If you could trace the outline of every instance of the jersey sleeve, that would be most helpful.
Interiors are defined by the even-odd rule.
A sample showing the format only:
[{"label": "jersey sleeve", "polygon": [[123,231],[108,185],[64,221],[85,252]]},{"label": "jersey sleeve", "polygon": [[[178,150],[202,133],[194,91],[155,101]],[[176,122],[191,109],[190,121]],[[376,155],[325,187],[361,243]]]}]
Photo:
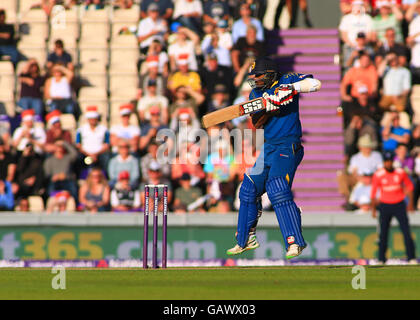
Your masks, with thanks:
[{"label": "jersey sleeve", "polygon": [[281,83],[284,84],[290,84],[301,81],[307,78],[313,78],[313,75],[311,74],[303,74],[294,72],[290,72],[282,76]]}]

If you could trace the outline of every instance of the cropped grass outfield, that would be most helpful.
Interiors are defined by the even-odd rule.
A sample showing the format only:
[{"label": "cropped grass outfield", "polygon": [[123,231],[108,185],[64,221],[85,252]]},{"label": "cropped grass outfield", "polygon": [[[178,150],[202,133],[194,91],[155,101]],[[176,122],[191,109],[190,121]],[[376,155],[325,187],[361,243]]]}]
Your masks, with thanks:
[{"label": "cropped grass outfield", "polygon": [[420,268],[413,266],[366,266],[366,290],[353,290],[351,283],[354,276],[349,266],[324,266],[320,267],[264,267],[202,268],[134,269],[66,269],[66,290],[54,290],[51,285],[52,279],[57,274],[52,274],[50,269],[0,269],[0,299],[101,299],[175,300],[245,300],[250,298],[259,300],[304,299],[420,299]]}]

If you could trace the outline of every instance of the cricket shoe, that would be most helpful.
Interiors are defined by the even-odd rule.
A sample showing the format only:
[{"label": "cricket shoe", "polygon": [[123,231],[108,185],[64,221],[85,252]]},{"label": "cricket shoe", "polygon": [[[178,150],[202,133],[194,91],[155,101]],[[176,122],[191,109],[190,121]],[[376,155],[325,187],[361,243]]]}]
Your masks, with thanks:
[{"label": "cricket shoe", "polygon": [[299,256],[306,247],[307,246],[300,246],[296,244],[291,244],[288,249],[286,254],[286,258],[289,259]]},{"label": "cricket shoe", "polygon": [[261,245],[258,242],[255,234],[251,234],[249,237],[246,247],[243,248],[238,245],[238,244],[234,247],[226,251],[227,255],[235,255],[243,253],[245,251],[252,250],[257,248]]}]

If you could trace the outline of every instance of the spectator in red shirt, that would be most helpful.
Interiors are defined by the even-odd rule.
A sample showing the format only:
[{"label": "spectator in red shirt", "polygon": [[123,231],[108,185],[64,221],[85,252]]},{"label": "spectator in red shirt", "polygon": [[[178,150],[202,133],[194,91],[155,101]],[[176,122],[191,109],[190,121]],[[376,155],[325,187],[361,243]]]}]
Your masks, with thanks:
[{"label": "spectator in red shirt", "polygon": [[[379,244],[379,250],[378,257],[380,263],[385,263],[389,229],[391,224],[391,220],[395,216],[398,221],[404,237],[406,252],[409,263],[416,263],[415,256],[415,250],[414,243],[412,238],[407,214],[407,210],[413,213],[413,191],[414,187],[407,174],[402,168],[394,168],[393,164],[394,154],[388,151],[384,155],[384,167],[376,172],[373,177],[371,193],[372,205],[372,216],[376,218],[377,191],[380,190],[379,201],[379,209],[380,213],[379,220],[380,227]],[[408,195],[409,201],[407,206],[405,199]]]}]

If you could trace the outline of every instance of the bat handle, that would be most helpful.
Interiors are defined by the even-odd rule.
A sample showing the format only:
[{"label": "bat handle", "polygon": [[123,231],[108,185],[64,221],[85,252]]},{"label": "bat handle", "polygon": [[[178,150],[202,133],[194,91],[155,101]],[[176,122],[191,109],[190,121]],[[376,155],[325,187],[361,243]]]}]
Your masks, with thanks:
[{"label": "bat handle", "polygon": [[266,99],[264,98],[262,98],[262,102],[264,106],[265,109],[266,106]]}]

